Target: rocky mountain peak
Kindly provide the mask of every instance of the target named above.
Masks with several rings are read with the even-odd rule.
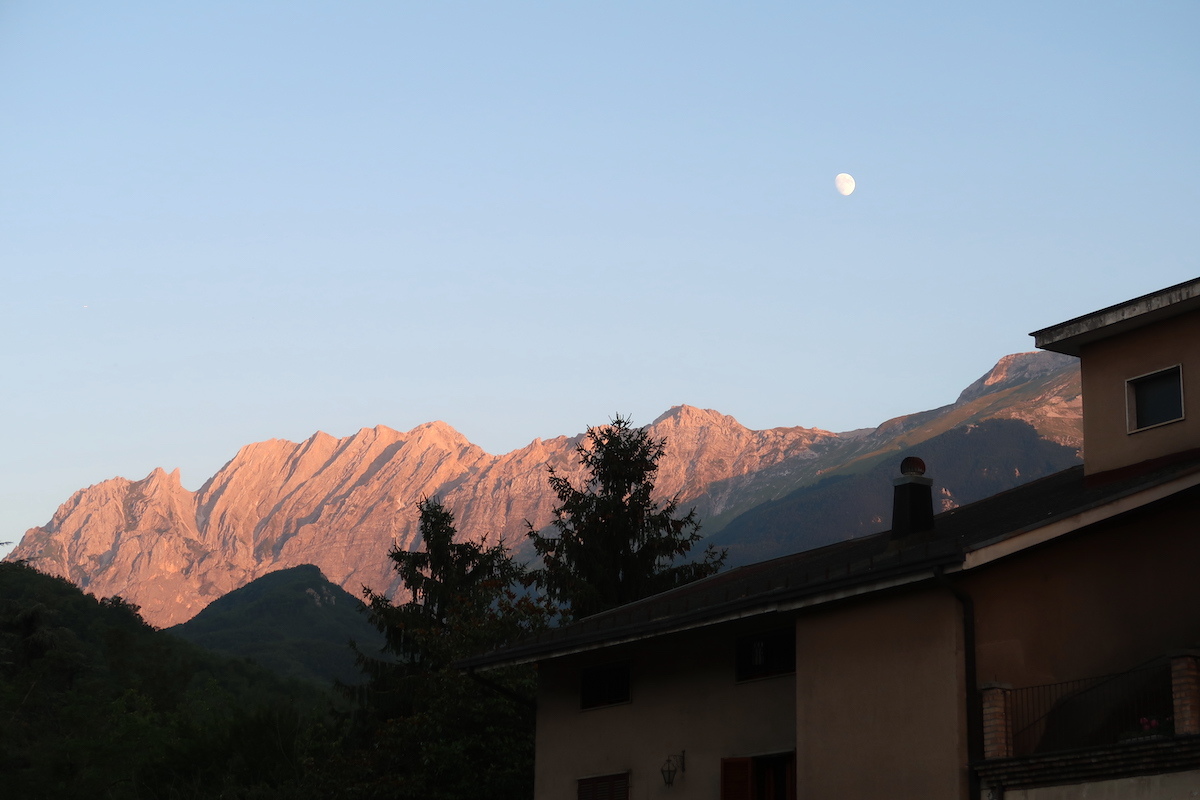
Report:
[[[439,420],[418,425],[407,433],[407,438],[414,443],[418,442],[428,447],[439,447],[446,450],[457,450],[465,448],[473,448],[477,447],[452,426],[445,422]]]
[[[956,404],[966,403],[984,396],[1019,384],[1026,383],[1035,378],[1057,372],[1077,364],[1079,360],[1074,357],[1051,352],[1034,351],[1003,356],[990,371],[964,389],[957,399]]]
[[[161,467],[155,467],[146,478],[139,482],[147,491],[156,491],[160,490],[167,491],[182,487],[180,471],[177,467],[168,473]]]
[[[683,404],[672,407],[651,422],[652,427],[668,423],[683,426],[710,425],[715,424],[725,426],[732,424],[741,427],[739,423],[731,416],[726,415],[712,409],[703,409],[689,405]]]

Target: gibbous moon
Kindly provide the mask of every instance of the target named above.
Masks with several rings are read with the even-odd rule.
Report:
[[[846,173],[839,173],[835,178],[835,185],[836,189],[841,195],[846,196],[850,195],[855,189],[855,181],[853,177]]]

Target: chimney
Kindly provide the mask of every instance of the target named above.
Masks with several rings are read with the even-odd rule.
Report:
[[[894,487],[891,538],[895,540],[917,533],[930,531],[934,528],[932,493],[932,480],[924,476],[925,464],[920,458],[910,456],[903,459],[901,466],[901,477],[893,480]]]

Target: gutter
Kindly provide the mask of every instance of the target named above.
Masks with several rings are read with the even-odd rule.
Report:
[[[981,783],[975,767],[983,758],[982,708],[979,696],[977,673],[977,637],[974,599],[950,580],[940,566],[936,572],[936,580],[956,598],[962,607],[963,619],[964,662],[966,703],[968,795],[971,800],[981,800]]]

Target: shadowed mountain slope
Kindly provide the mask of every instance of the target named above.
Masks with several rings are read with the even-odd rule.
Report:
[[[892,479],[899,475],[899,454],[887,453],[874,456],[865,472],[837,471],[782,498],[759,505],[732,520],[724,529],[710,538],[712,543],[729,548],[729,565],[738,566],[885,530],[891,527]],[[922,442],[914,451],[927,463],[927,476],[934,480],[935,514],[970,503],[1080,463],[1075,449],[1039,437],[1034,428],[1021,420],[991,419],[979,423],[955,428]]]
[[[348,642],[355,641],[363,652],[372,653],[383,645],[383,637],[359,610],[361,602],[337,585],[330,583],[315,565],[302,565],[269,573],[215,600],[189,621],[167,629],[172,633],[206,649],[234,656],[249,658],[280,675],[325,684],[338,680],[346,684],[360,683],[362,676]]]

